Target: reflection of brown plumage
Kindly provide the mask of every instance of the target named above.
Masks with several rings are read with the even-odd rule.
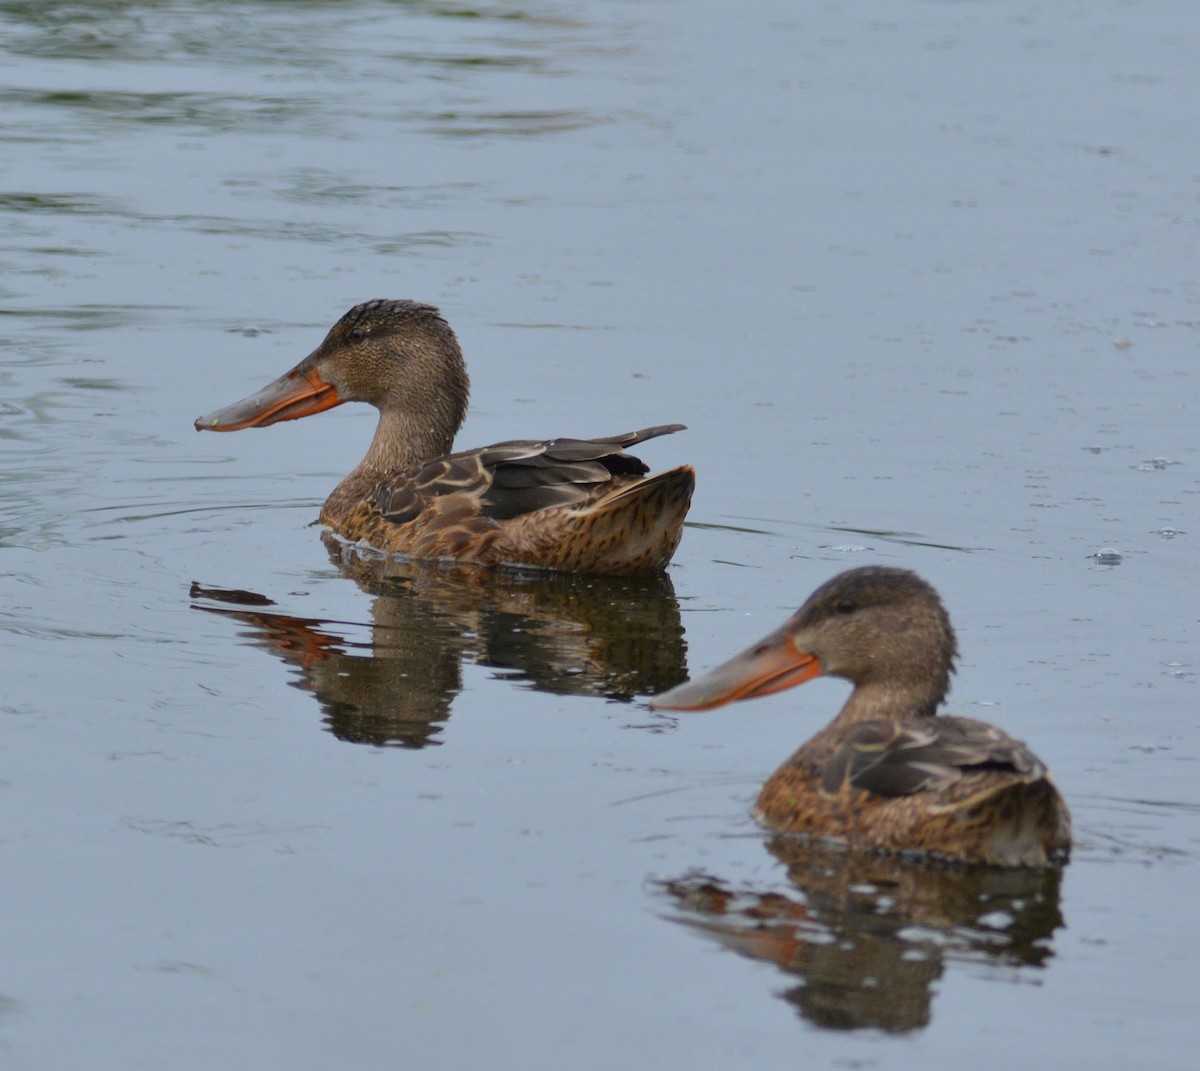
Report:
[[[876,1028],[903,1033],[926,1026],[932,1017],[933,984],[951,960],[967,960],[1023,968],[1039,968],[1053,955],[1048,939],[1063,922],[1059,905],[1059,868],[1006,868],[920,863],[891,856],[819,847],[794,836],[778,835],[770,840],[771,851],[787,866],[789,882],[800,892],[739,890],[707,875],[690,875],[663,885],[681,913],[675,917],[742,955],[772,963],[805,983],[782,994],[812,1023],[834,1029]]]
[[[949,686],[957,644],[949,619],[934,589],[913,573],[893,568],[867,567],[844,572],[819,588],[787,623],[753,647],[700,678],[655,699],[652,706],[668,709],[707,709],[738,699],[770,694],[824,674],[846,678],[856,687],[835,720],[801,747],[764,785],[755,809],[766,825],[782,831],[841,840],[858,847],[899,852],[917,852],[1005,866],[1045,866],[1065,860],[1071,843],[1068,810],[1043,765],[1028,748],[993,725],[961,717],[935,716]]]
[[[298,669],[297,686],[314,694],[323,709],[327,727],[338,738],[356,743],[417,748],[438,742],[435,738],[461,688],[461,634],[453,623],[441,621],[425,608],[411,601],[395,608],[390,625],[370,627],[370,642],[355,642],[346,633],[357,626],[270,611],[201,606],[197,608],[241,621],[249,628],[242,634]],[[193,585],[193,597],[226,602],[220,589],[198,589]]]
[[[687,465],[648,477],[648,467],[624,448],[683,428],[673,423],[604,438],[513,441],[451,454],[452,443],[466,415],[469,381],[454,332],[434,307],[414,302],[378,300],[356,305],[335,324],[319,347],[289,372],[255,394],[195,421],[197,430],[231,431],[305,417],[348,401],[365,401],[380,410],[378,427],[366,456],[328,497],[319,519],[343,537],[416,558],[467,561],[484,565],[523,564],[558,570],[619,575],[649,575],[665,568],[678,544],[694,486],[694,471]]]
[[[373,608],[377,625],[390,624],[396,601],[414,600],[426,606],[461,639],[461,654],[480,664],[515,672],[515,679],[529,681],[536,689],[559,694],[591,695],[620,700],[667,689],[686,677],[686,650],[678,606],[670,578],[664,574],[641,577],[605,577],[534,571],[485,569],[406,560],[365,551],[325,533],[325,541],[332,560],[365,591],[378,596]]]
[[[627,700],[635,695],[671,687],[686,676],[684,635],[670,580],[664,574],[640,579],[532,572],[510,572],[427,562],[399,561],[390,556],[363,552],[326,533],[325,542],[337,567],[373,596],[370,625],[314,620],[262,609],[201,607],[251,625],[250,637],[300,669],[299,686],[313,692],[323,707],[330,730],[343,739],[363,743],[417,747],[432,743],[461,687],[461,663],[464,659],[506,671],[506,675],[540,690]],[[245,603],[244,595],[227,599],[219,589],[194,587],[193,598]]]

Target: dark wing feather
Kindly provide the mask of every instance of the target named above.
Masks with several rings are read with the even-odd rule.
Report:
[[[613,445],[625,448],[653,438],[687,429],[683,424],[669,424],[649,427],[631,432],[586,441],[593,443]]]
[[[1045,767],[1027,747],[994,726],[967,718],[939,717],[920,725],[897,725],[885,722],[870,722],[860,725],[821,767],[822,786],[833,793],[846,781],[858,788],[888,797],[911,795],[919,791],[943,789],[970,773],[991,769],[1009,771],[1031,780],[1045,774]]]
[[[481,462],[490,473],[491,483],[483,496],[482,513],[498,521],[549,508],[582,504],[603,493],[616,477],[638,477],[646,474],[650,468],[638,458],[624,453],[624,447],[680,429],[683,425],[665,425],[611,437],[588,440],[565,438],[545,441],[504,443],[481,451]]]
[[[522,459],[518,462],[508,462],[495,466],[493,470],[493,486],[500,490],[541,487],[564,483],[577,483],[581,484],[606,482],[613,473],[600,461],[586,460],[566,462],[556,456],[546,454],[538,457]]]
[[[401,525],[416,519],[433,500],[453,494],[470,494],[478,500],[480,513],[491,520],[501,521],[546,508],[579,505],[602,493],[615,477],[643,476],[650,470],[640,459],[624,453],[625,447],[685,428],[680,424],[656,426],[614,436],[589,440],[563,438],[545,441],[511,441],[450,455],[430,462],[400,480],[390,480],[380,484],[371,496],[371,504],[388,520]]]

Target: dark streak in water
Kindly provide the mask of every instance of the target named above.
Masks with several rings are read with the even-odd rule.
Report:
[[[429,132],[445,136],[468,137],[505,135],[536,135],[574,131],[588,128],[613,121],[611,117],[591,114],[575,110],[542,110],[486,113],[443,112],[427,116],[426,121]]]
[[[839,525],[818,525],[777,518],[748,517],[744,519],[821,532],[839,532],[871,537],[907,546],[918,546],[968,553],[989,549],[984,547],[968,547],[929,540],[917,533]],[[757,529],[687,522],[692,527],[723,528],[727,530],[747,532],[755,534],[776,535],[781,534]]]
[[[762,535],[778,535],[779,533],[747,527],[687,520],[684,527],[706,530],[720,530]]]
[[[936,542],[920,538],[916,533],[899,532],[851,527],[847,526],[828,526],[821,530],[842,532],[873,537],[906,546],[916,546],[970,553],[988,549],[980,547],[968,547]]]
[[[1107,803],[1123,805],[1117,809],[1130,813],[1141,813],[1130,808],[1148,808],[1158,811],[1165,810],[1200,815],[1200,803],[1105,796],[1085,796],[1080,798],[1085,798]]]

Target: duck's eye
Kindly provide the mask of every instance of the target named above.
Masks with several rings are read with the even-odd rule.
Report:
[[[855,600],[851,598],[844,598],[835,604],[834,609],[836,613],[843,614],[850,614],[857,610],[858,606]]]
[[[355,326],[349,333],[349,337],[354,341],[360,341],[366,336],[366,332],[364,328],[360,326]]]

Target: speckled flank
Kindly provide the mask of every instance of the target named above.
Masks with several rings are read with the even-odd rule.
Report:
[[[782,832],[846,840],[857,847],[891,851],[911,851],[1007,866],[1043,866],[1062,859],[1070,848],[1071,830],[1068,811],[1047,775],[1026,781],[1009,772],[987,771],[965,778],[943,792],[887,797],[845,784],[832,794],[822,789],[816,767],[798,762],[799,755],[769,778],[758,797],[754,813],[766,826]]]
[[[408,522],[396,525],[366,502],[357,502],[339,516],[323,512],[321,520],[343,537],[416,558],[448,558],[485,565],[520,564],[555,570],[633,576],[660,572],[667,566],[680,540],[695,481],[693,469],[685,466],[646,478],[638,478],[617,491],[581,507],[553,507],[498,522],[487,517],[465,496],[448,496],[433,501]]]

